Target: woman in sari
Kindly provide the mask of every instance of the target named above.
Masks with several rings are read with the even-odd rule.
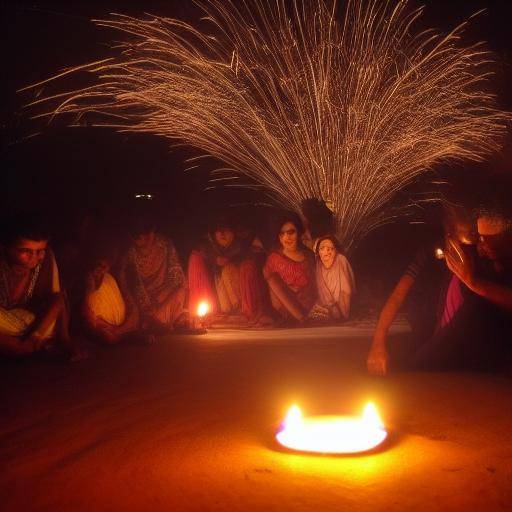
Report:
[[[314,267],[314,254],[302,244],[301,239],[303,228],[301,222],[291,214],[282,218],[278,224],[279,228],[277,233],[278,247],[269,254],[264,269],[264,275],[269,287],[272,306],[283,320],[292,320],[300,323],[304,322],[317,297]]]
[[[233,223],[227,218],[221,218],[212,229],[202,246],[191,253],[188,266],[189,296],[189,307],[191,311],[195,312],[202,301],[207,302],[210,307],[210,311],[221,316],[236,318],[242,315],[244,320],[254,324],[268,321],[263,312],[264,301],[261,275],[248,243],[236,234]]]
[[[354,274],[349,262],[339,249],[339,244],[334,236],[328,235],[319,238],[316,245],[316,280],[318,292],[318,296],[317,309],[324,309],[326,320],[347,320],[350,313],[351,298],[355,290],[355,283]]]
[[[133,296],[140,318],[142,327],[152,329],[156,332],[167,332],[169,328],[189,327],[188,313],[185,309],[185,301],[187,293],[186,280],[174,245],[170,239],[157,232],[153,223],[142,219],[132,229],[132,245],[121,260],[119,276],[120,289],[124,297]]]

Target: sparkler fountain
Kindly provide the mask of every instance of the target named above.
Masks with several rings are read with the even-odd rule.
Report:
[[[44,115],[76,114],[75,120],[87,116],[90,124],[110,126],[122,131],[151,133],[194,148],[225,163],[220,179],[227,178],[226,171],[242,174],[262,185],[286,206],[300,212],[300,203],[309,198],[323,199],[334,212],[338,237],[346,247],[398,213],[389,206],[398,191],[438,163],[454,160],[480,160],[499,147],[509,115],[498,110],[494,95],[487,91],[491,55],[480,45],[466,46],[460,41],[465,22],[445,36],[432,31],[415,32],[414,25],[423,10],[409,8],[407,1],[347,0],[344,15],[338,16],[336,2],[325,1],[198,0],[206,15],[196,26],[178,20],[153,16],[139,18],[117,15],[96,24],[116,29],[124,36],[124,42],[113,48],[114,56],[65,71],[50,80],[83,70],[95,76],[94,85],[31,102],[51,105]]]

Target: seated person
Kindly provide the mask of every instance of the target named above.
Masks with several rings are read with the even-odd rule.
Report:
[[[450,352],[458,357],[462,353],[473,367],[489,369],[499,368],[509,363],[512,352],[510,343],[512,334],[512,208],[509,197],[491,199],[488,205],[480,208],[477,219],[477,226],[479,239],[478,246],[479,254],[491,265],[487,273],[479,272],[475,262],[475,258],[462,252],[455,240],[446,254],[446,264],[460,282],[478,297],[482,303],[478,316],[473,315],[468,319],[467,330],[454,347],[443,347],[444,352]]]
[[[397,284],[384,305],[378,320],[367,362],[369,372],[378,375],[387,375],[390,359],[398,359],[398,351],[389,354],[388,339],[388,330],[407,299],[409,304],[408,318],[411,325],[414,342],[406,349],[410,354],[408,364],[420,368],[432,369],[458,366],[459,361],[432,347],[440,347],[442,339],[445,346],[453,346],[456,338],[464,338],[465,329],[462,324],[471,316],[478,316],[477,312],[480,304],[475,295],[462,284],[459,278],[450,271],[442,259],[434,259],[434,250],[437,244],[433,244],[418,253]],[[445,242],[446,252],[455,242],[461,254],[469,255],[473,251],[476,255],[476,231],[473,219],[467,211],[458,207],[446,207],[444,220]]]
[[[271,252],[267,258],[264,270],[264,275],[269,287],[272,305],[275,310],[283,320],[291,320],[301,323],[305,321],[317,298],[314,255],[309,249],[302,244],[301,239],[303,232],[302,222],[293,214],[288,214],[279,219],[276,225],[276,249]]]
[[[175,247],[170,239],[156,231],[155,223],[148,217],[142,217],[134,223],[131,229],[132,243],[125,255],[121,258],[118,283],[123,297],[132,297],[139,314],[142,329],[151,329],[156,333],[167,332],[169,328],[180,328],[189,326],[188,313],[185,309],[185,303],[187,292],[186,280]]]
[[[318,299],[314,309],[311,311],[310,316],[316,311],[316,316],[322,316],[326,321],[332,320],[336,321],[348,319],[350,312],[351,298],[355,290],[355,281],[353,271],[346,257],[341,253],[337,239],[334,236],[328,235],[319,238],[316,245],[316,281],[318,293]]]
[[[189,291],[189,307],[192,312],[197,311],[198,305],[205,300],[210,306],[212,312],[222,315],[244,315],[250,323],[262,323],[267,317],[263,314],[264,304],[261,277],[250,246],[251,240],[243,240],[236,235],[233,223],[226,216],[218,220],[202,246],[192,252],[189,258],[188,273]]]
[[[78,350],[71,341],[68,330],[69,314],[66,299],[60,285],[59,274],[54,255],[48,245],[48,236],[35,221],[20,217],[13,222],[3,242],[0,253],[0,354],[11,356],[27,356],[40,351],[52,351],[63,353],[73,361],[85,357],[85,352]]]
[[[139,313],[131,296],[123,297],[116,280],[110,272],[113,260],[113,255],[107,251],[100,251],[91,257],[89,263],[85,281],[85,290],[82,305],[82,315],[86,326],[93,336],[100,341],[107,344],[116,344],[127,339],[129,336],[140,332]]]

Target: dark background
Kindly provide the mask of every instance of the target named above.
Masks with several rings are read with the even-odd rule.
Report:
[[[121,229],[133,207],[134,193],[151,193],[157,195],[154,202],[164,229],[172,234],[184,257],[204,229],[216,205],[267,202],[264,194],[239,190],[206,190],[209,170],[214,169],[214,162],[205,162],[198,171],[185,172],[185,159],[195,153],[184,149],[171,149],[167,141],[154,136],[121,134],[106,129],[47,127],[40,135],[29,137],[38,129],[21,107],[31,96],[15,93],[18,89],[51,76],[60,70],[106,56],[113,34],[106,29],[94,26],[89,19],[107,17],[112,11],[135,15],[147,12],[194,21],[199,13],[190,1],[56,1],[1,1],[2,45],[2,98],[1,117],[2,147],[0,184],[2,193],[0,213],[5,220],[10,213],[22,210],[44,211],[53,220],[54,238],[70,236],[84,210],[94,211],[97,217]],[[498,63],[495,85],[502,108],[512,110],[511,34],[512,2],[483,0],[430,0],[424,2],[425,10],[421,23],[426,27],[434,27],[446,32],[483,8],[487,10],[472,20],[464,36],[469,43],[484,40],[496,54]],[[405,220],[378,230],[361,242],[353,257],[355,266],[362,266],[362,273],[394,275],[412,253],[428,230]],[[468,181],[491,168],[506,172],[512,160],[510,136],[504,151],[485,166],[471,166],[437,169],[438,176]],[[262,228],[267,222],[267,209],[247,207],[242,213],[248,221]],[[419,182],[414,188],[420,191],[423,184]],[[373,254],[379,254],[378,263]]]

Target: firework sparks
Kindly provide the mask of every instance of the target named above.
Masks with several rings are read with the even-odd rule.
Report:
[[[459,39],[464,23],[446,36],[429,31],[414,35],[413,26],[422,11],[409,9],[406,2],[348,0],[344,16],[338,19],[335,3],[278,0],[274,2],[210,0],[197,2],[206,13],[198,28],[178,20],[153,16],[140,19],[120,15],[96,23],[123,32],[126,42],[115,47],[115,57],[71,69],[66,74],[86,70],[98,78],[93,86],[33,102],[59,102],[50,115],[69,113],[88,117],[92,124],[112,126],[117,129],[155,134],[196,148],[222,161],[227,168],[247,176],[280,198],[281,203],[298,211],[303,200],[314,197],[327,201],[335,214],[338,236],[347,246],[395,214],[388,206],[396,193],[439,162],[454,160],[480,160],[499,147],[509,116],[496,108],[494,96],[486,90],[490,56],[480,45],[464,46]]]

